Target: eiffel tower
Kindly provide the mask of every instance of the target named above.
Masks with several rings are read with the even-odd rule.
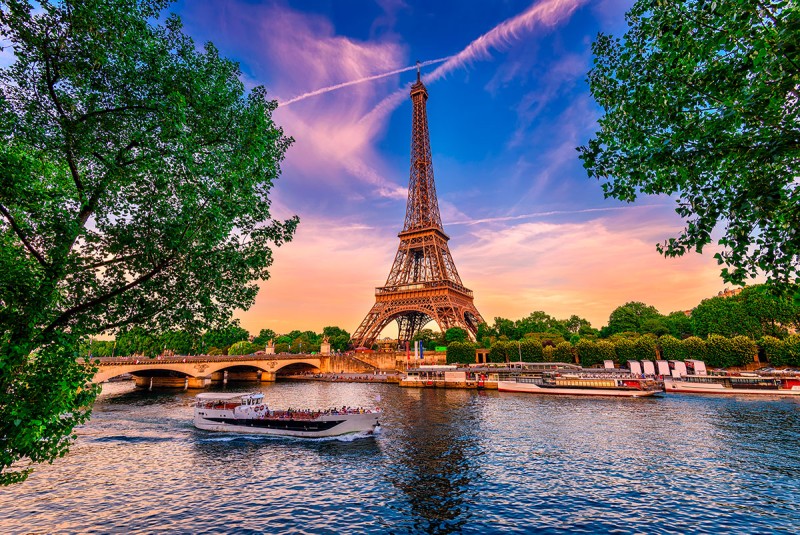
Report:
[[[351,340],[355,347],[371,347],[383,329],[392,321],[398,322],[400,344],[411,340],[429,321],[435,321],[443,332],[452,327],[461,327],[474,341],[479,323],[485,322],[473,303],[473,292],[463,285],[447,245],[449,238],[443,231],[435,187],[426,110],[427,90],[421,80],[418,66],[417,81],[412,85],[410,93],[413,108],[410,179],[406,215],[403,229],[398,235],[400,243],[391,271],[384,286],[376,288],[376,302],[355,332]]]

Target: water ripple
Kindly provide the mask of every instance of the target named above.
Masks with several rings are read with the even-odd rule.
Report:
[[[800,414],[796,400],[733,398],[670,395],[659,399],[622,400],[551,397],[460,390],[402,389],[389,385],[318,383],[282,383],[258,387],[275,407],[375,406],[378,395],[386,412],[380,434],[367,437],[345,437],[314,440],[201,432],[191,426],[191,394],[135,391],[113,384],[97,403],[92,421],[78,430],[78,441],[67,457],[40,468],[22,485],[0,489],[0,533],[39,533],[453,533],[794,533],[800,521],[800,485],[795,475],[800,464]]]

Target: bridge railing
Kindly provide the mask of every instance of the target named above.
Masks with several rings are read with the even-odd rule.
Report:
[[[99,361],[100,365],[106,366],[111,365],[150,364],[167,364],[190,363],[221,362],[230,362],[260,360],[291,360],[310,358],[319,358],[323,355],[297,354],[278,354],[274,355],[260,354],[252,354],[250,355],[230,355],[170,356],[147,357],[143,356],[137,357],[132,356],[120,357],[99,357],[90,359],[93,361]]]

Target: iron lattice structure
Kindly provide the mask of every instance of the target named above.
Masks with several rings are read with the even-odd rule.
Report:
[[[355,347],[371,347],[383,329],[392,321],[398,321],[400,343],[410,341],[429,321],[435,321],[442,331],[456,326],[466,330],[471,339],[475,339],[478,325],[484,321],[473,302],[473,293],[463,285],[447,245],[449,238],[443,231],[435,188],[426,109],[427,89],[421,81],[418,73],[417,80],[410,92],[413,108],[409,191],[404,226],[399,234],[400,244],[385,286],[376,288],[376,302],[353,335],[352,342]]]

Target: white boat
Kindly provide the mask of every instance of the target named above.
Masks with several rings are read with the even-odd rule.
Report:
[[[670,392],[715,394],[722,394],[789,395],[800,395],[800,377],[794,376],[785,377],[761,375],[753,373],[743,373],[739,375],[715,375],[683,374],[664,379],[665,391]]]
[[[630,374],[584,373],[545,373],[540,375],[526,376],[519,376],[512,379],[498,381],[498,391],[521,392],[552,395],[577,395],[627,397],[648,397],[662,392],[657,382],[651,378],[642,378]]]
[[[194,425],[199,429],[210,431],[233,432],[310,438],[338,436],[348,434],[372,434],[379,425],[380,409],[355,409],[344,407],[340,409],[318,410],[272,410],[264,402],[264,396],[260,393],[201,393],[195,397],[194,416]]]

